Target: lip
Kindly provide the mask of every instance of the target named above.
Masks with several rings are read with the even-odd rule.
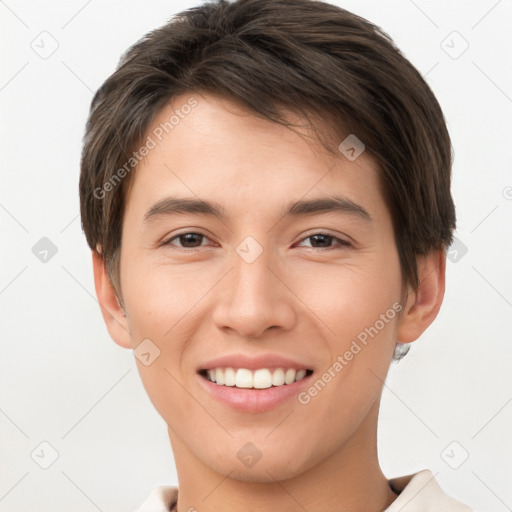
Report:
[[[311,377],[315,374],[313,367],[296,360],[276,354],[268,353],[252,356],[240,353],[226,354],[220,357],[204,361],[196,369],[200,384],[210,396],[233,409],[244,412],[255,413],[267,411],[277,407],[297,395],[303,387],[308,386],[311,381]],[[279,368],[286,370],[290,368],[297,370],[312,370],[312,373],[300,380],[289,384],[262,389],[238,388],[231,386],[219,385],[210,381],[199,372],[210,369],[228,367],[254,370],[265,368],[272,370]]]
[[[312,367],[292,359],[280,356],[276,354],[263,354],[256,356],[249,356],[241,353],[226,355],[203,362],[197,367],[197,371],[219,368],[231,367],[236,369],[243,368],[254,370],[262,368],[275,369],[280,368],[287,369],[292,368],[298,371],[302,369],[309,370],[315,370]]]
[[[288,384],[262,389],[238,388],[231,386],[219,385],[212,382],[198,372],[197,374],[201,387],[215,399],[235,410],[248,413],[261,413],[275,408],[291,399],[299,393],[302,388],[310,385],[311,379],[314,374],[314,372],[299,381]]]

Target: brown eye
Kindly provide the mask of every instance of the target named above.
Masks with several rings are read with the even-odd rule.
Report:
[[[320,249],[324,248],[331,249],[337,247],[333,247],[332,242],[335,241],[342,246],[350,246],[350,243],[344,240],[334,236],[327,233],[316,233],[305,238],[300,242],[310,239],[312,248]]]
[[[187,233],[183,233],[176,236],[168,240],[164,245],[177,245],[171,242],[175,241],[173,240],[178,240],[181,245],[178,245],[178,247],[185,248],[196,248],[204,245],[201,243],[202,239],[206,239],[206,236],[199,233],[189,232]]]

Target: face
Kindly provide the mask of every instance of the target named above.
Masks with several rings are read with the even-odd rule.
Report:
[[[402,307],[400,268],[391,219],[379,187],[377,164],[364,152],[353,162],[340,152],[334,157],[285,127],[257,118],[229,100],[197,94],[177,97],[156,117],[148,133],[155,143],[139,165],[127,190],[120,262],[120,278],[127,336],[117,335],[117,342],[139,350],[138,368],[148,395],[168,426],[173,446],[210,469],[243,480],[264,481],[295,476],[340,450],[376,408],[397,338],[398,314]],[[182,115],[168,134],[160,128],[180,107]],[[192,109],[183,109],[192,95],[196,102]],[[188,207],[179,201],[189,200]]]

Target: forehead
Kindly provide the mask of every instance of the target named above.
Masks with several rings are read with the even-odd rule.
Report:
[[[339,151],[332,155],[314,138],[312,131],[305,128],[297,129],[306,139],[288,128],[255,115],[236,102],[219,96],[191,93],[177,96],[157,113],[146,134],[151,148],[139,164],[130,183],[126,198],[129,207],[146,208],[167,194],[210,199],[224,205],[226,210],[255,207],[254,212],[260,214],[264,206],[288,204],[291,200],[336,194],[342,194],[354,202],[367,204],[377,217],[384,212],[378,210],[384,206],[378,174],[378,166],[372,157],[364,152],[353,162]],[[290,114],[290,121],[306,124]]]

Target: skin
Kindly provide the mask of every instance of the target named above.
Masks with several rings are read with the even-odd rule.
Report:
[[[377,454],[377,422],[381,394],[396,342],[413,342],[435,320],[444,296],[445,256],[441,250],[418,259],[420,288],[403,295],[400,268],[390,215],[379,187],[377,163],[365,152],[352,163],[340,153],[334,157],[287,128],[256,117],[231,100],[211,95],[193,94],[199,104],[145,157],[134,174],[128,188],[122,234],[119,301],[109,280],[102,256],[92,252],[96,291],[110,335],[120,346],[132,349],[148,338],[162,351],[149,367],[136,360],[143,384],[153,404],[167,424],[179,480],[178,512],[194,507],[201,512],[228,511],[327,511],[376,512],[384,510],[396,498],[379,466]],[[401,317],[396,316],[305,406],[294,399],[263,413],[238,412],[212,398],[201,388],[196,370],[198,363],[226,353],[241,352],[250,355],[271,352],[310,363],[318,377],[346,352],[359,333],[376,322],[396,301],[403,305]],[[327,196],[341,193],[370,212],[372,223],[341,212],[282,218],[281,209],[291,201]],[[228,217],[225,221],[199,214],[160,215],[145,223],[144,216],[155,202],[171,194],[221,203]],[[250,265],[235,250],[246,236],[252,236],[264,250]],[[253,467],[245,467],[236,454],[247,442],[252,442],[263,456]],[[191,95],[182,95],[160,111],[148,133],[171,116],[173,109],[185,104]],[[183,238],[174,238],[185,233],[203,234],[187,244],[197,252],[186,252]],[[307,238],[322,231],[350,242],[349,246],[339,244],[335,238],[315,239]]]

